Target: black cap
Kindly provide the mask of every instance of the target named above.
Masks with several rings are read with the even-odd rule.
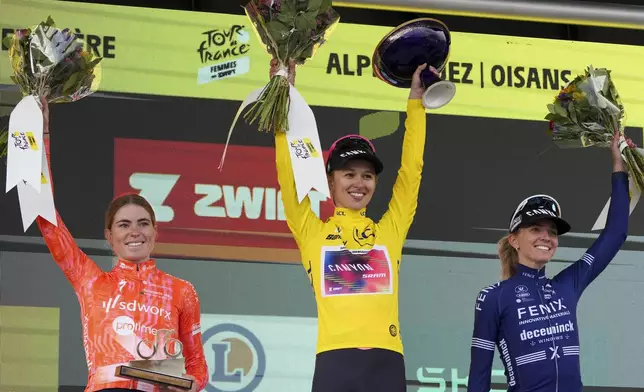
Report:
[[[334,170],[343,168],[351,160],[361,159],[370,162],[374,167],[376,175],[380,174],[384,167],[382,163],[375,153],[375,149],[369,140],[359,135],[349,135],[339,139],[331,146],[328,157],[327,164],[327,174]]]
[[[551,196],[541,194],[531,196],[523,200],[516,209],[510,222],[509,232],[516,232],[520,227],[524,227],[529,226],[542,219],[549,219],[553,221],[557,228],[557,234],[560,235],[567,233],[571,230],[570,224],[561,218],[561,209],[558,202]]]

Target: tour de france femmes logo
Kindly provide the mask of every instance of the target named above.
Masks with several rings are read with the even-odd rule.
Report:
[[[226,78],[239,76],[248,73],[250,69],[250,59],[249,55],[250,47],[250,34],[247,28],[241,25],[233,25],[226,28],[216,28],[203,32],[201,37],[201,41],[196,51],[199,58],[200,66],[197,72],[197,83],[201,85]]]
[[[290,141],[290,146],[293,151],[295,155],[298,159],[307,159],[311,157],[315,158],[320,157],[318,153],[310,138],[304,138]]]
[[[209,371],[208,380],[205,390],[209,392],[247,392],[254,391],[261,382],[265,374],[266,366],[266,356],[260,340],[249,330],[237,324],[226,323],[216,325],[204,332],[202,339],[205,354],[208,360],[208,367]]]

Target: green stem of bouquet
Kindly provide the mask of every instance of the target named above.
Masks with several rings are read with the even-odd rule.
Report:
[[[250,125],[257,121],[259,130],[265,132],[276,131],[286,132],[288,129],[288,112],[290,100],[289,93],[290,86],[286,78],[282,76],[274,76],[269,82],[256,101],[252,105],[248,112],[244,116]]]
[[[644,157],[635,150],[629,147],[624,149],[623,153],[625,160],[626,165],[631,177],[635,182],[637,186],[641,193],[644,193]]]
[[[631,178],[635,183],[641,194],[644,193],[644,158],[637,150],[627,146],[622,152],[627,168]],[[624,131],[620,124],[619,120],[613,116],[610,116],[610,121],[612,124],[614,129],[619,131],[621,135],[625,136]]]

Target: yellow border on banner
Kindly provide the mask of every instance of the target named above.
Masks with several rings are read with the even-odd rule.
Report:
[[[537,22],[561,24],[568,24],[599,27],[610,27],[615,28],[644,30],[644,25],[612,22],[599,22],[595,21],[591,22],[584,19],[576,19],[554,18],[542,17],[527,15],[513,15],[484,12],[462,11],[415,7],[358,3],[354,3],[349,1],[333,1],[334,7],[342,7],[388,11],[407,12],[425,14],[435,14],[456,16],[486,18],[523,21],[530,22]]]
[[[109,92],[241,101],[252,91],[266,84],[268,77],[269,57],[246,16],[44,0],[0,0],[0,27],[4,32],[33,25],[52,16],[58,27],[79,31],[90,44],[94,43],[103,59],[100,91]],[[457,32],[452,32],[450,63],[445,68],[445,77],[456,83],[456,97],[447,105],[430,113],[465,116],[543,121],[549,104],[561,88],[589,65],[610,69],[627,112],[626,126],[644,126],[644,76],[638,64],[644,63],[644,46],[623,45]],[[371,60],[375,47],[393,27],[341,23],[312,59],[297,69],[297,87],[309,105],[382,111],[404,111],[408,91],[389,86],[372,75]],[[13,85],[7,50],[0,53],[0,84]],[[226,128],[232,119],[213,118],[213,128]],[[208,31],[218,30],[217,44],[207,43]],[[218,59],[212,61],[203,57],[204,52]]]

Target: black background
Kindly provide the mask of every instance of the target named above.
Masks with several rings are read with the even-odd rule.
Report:
[[[410,239],[436,239],[460,241],[495,241],[500,233],[473,229],[477,227],[506,228],[514,206],[527,195],[539,192],[550,193],[562,203],[564,216],[573,224],[573,232],[588,232],[610,193],[610,155],[608,150],[592,149],[562,151],[553,146],[541,122],[442,116],[429,114],[428,119],[428,137],[425,157],[426,163],[417,216],[409,235]],[[72,232],[80,238],[102,238],[103,209],[112,198],[113,154],[113,137],[132,137],[165,140],[180,140],[222,143],[239,102],[149,97],[153,101],[132,101],[91,97],[71,105],[52,105],[52,163],[56,188],[56,203]],[[636,30],[437,15],[430,15],[445,21],[452,31],[639,45],[644,41],[644,31]],[[105,0],[86,2],[197,11],[242,14],[243,0]],[[396,134],[374,141],[387,166],[369,213],[377,218],[386,207],[400,152],[402,133],[400,129]],[[314,107],[324,147],[336,137],[355,130],[360,117],[369,111]],[[343,22],[393,26],[424,14],[343,8],[337,7]],[[22,235],[15,189],[8,194],[0,193],[0,234]],[[232,143],[269,146],[273,139],[240,124]],[[644,235],[643,207],[639,206],[630,217],[630,235]],[[560,245],[573,246],[589,242],[564,236]],[[596,390],[625,391],[636,389],[609,387],[584,387],[586,391]],[[629,135],[642,146],[641,129],[629,129]],[[641,5],[640,0],[586,1]],[[82,391],[85,387],[61,386],[60,391]],[[640,245],[627,243],[623,249],[642,249]],[[32,227],[26,235],[40,236]],[[191,120],[181,125],[179,116]],[[219,158],[213,157],[214,168]]]
[[[573,225],[573,232],[588,233],[610,195],[611,156],[608,148],[562,149],[555,146],[548,135],[545,122],[459,116],[436,115],[428,113],[425,164],[417,214],[408,239],[474,242],[497,241],[500,232],[478,229],[483,227],[501,229],[507,228],[512,211],[524,197],[537,193],[551,194],[561,203],[564,217]],[[51,105],[51,148],[56,204],[72,233],[80,238],[103,239],[102,223],[105,208],[113,197],[114,137],[144,139],[223,143],[239,104],[235,101],[169,97],[135,96],[142,99],[116,99],[104,97],[90,97],[69,105]],[[369,214],[376,220],[386,210],[400,160],[405,114],[400,112],[400,129],[391,135],[373,141],[385,165],[376,194],[369,208]],[[338,137],[357,130],[360,118],[373,111],[341,108],[314,107],[322,145],[328,146]],[[0,194],[0,234],[22,235],[17,204],[17,192],[13,190],[8,194]],[[233,134],[232,144],[272,146],[273,138],[257,131],[240,120]],[[632,215],[629,235],[644,235],[643,207],[639,206]],[[642,130],[638,128],[626,131],[638,145],[642,145]],[[589,241],[563,237],[561,245],[585,244]],[[26,235],[40,236],[33,226]],[[216,170],[219,157],[213,157],[212,170]],[[638,245],[626,244],[627,249]],[[5,170],[0,179],[4,183]]]

